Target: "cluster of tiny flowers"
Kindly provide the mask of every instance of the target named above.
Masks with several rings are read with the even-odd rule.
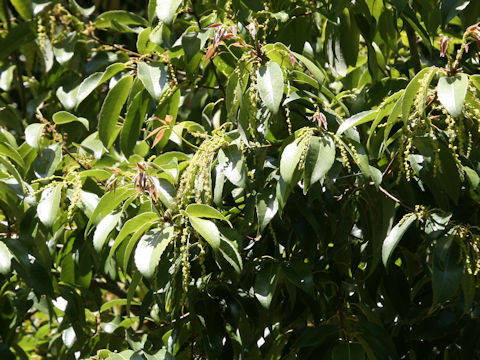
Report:
[[[465,260],[466,269],[468,274],[475,276],[480,273],[480,237],[474,234],[465,227],[459,225],[456,232],[460,240],[460,244],[459,244]]]
[[[302,151],[298,165],[298,170],[303,170],[305,166],[306,156],[308,149],[310,145],[310,141],[315,129],[308,127],[304,127],[306,128],[303,128],[299,131],[298,136],[295,141],[300,145],[303,144],[303,148]]]
[[[77,172],[74,172],[72,181],[71,182],[73,188],[73,192],[68,209],[67,210],[67,221],[71,221],[71,220],[73,216],[73,212],[75,207],[80,200],[81,198],[82,182],[80,176]]]
[[[212,136],[203,141],[200,147],[190,161],[181,178],[179,187],[176,198],[176,204],[178,208],[182,208],[190,202],[193,194],[196,203],[210,203],[212,198],[211,181],[211,167],[216,154],[219,149],[227,144],[224,131],[220,130]]]
[[[338,136],[335,134],[333,134],[333,138],[335,142],[338,146],[340,150],[340,154],[345,167],[347,168],[348,173],[351,173],[351,165],[348,157],[348,153],[345,146]]]
[[[188,228],[184,227],[183,229],[180,243],[181,243],[180,251],[182,272],[182,293],[181,304],[184,305],[188,291],[188,287],[190,283],[191,278],[190,271],[191,266],[189,260],[189,243],[190,233]]]

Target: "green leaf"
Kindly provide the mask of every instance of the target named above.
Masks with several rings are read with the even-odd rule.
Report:
[[[189,216],[190,222],[194,229],[207,241],[214,251],[218,250],[220,246],[220,234],[218,229],[216,225],[212,221],[199,218],[194,216]]]
[[[31,1],[29,0],[10,0],[11,3],[17,12],[21,15],[24,20],[29,20],[31,19],[33,14]]]
[[[17,182],[22,188],[25,192],[25,188],[23,180],[15,166],[6,158],[4,156],[0,156],[0,165],[2,165],[7,171],[10,174],[14,177]]]
[[[33,163],[33,167],[35,175],[39,178],[43,178],[47,177],[52,176],[57,169],[62,160],[62,146],[59,144],[54,144],[49,146],[42,150]]]
[[[135,253],[135,263],[137,268],[142,275],[148,278],[152,276],[157,266],[161,256],[172,239],[174,232],[174,228],[171,226],[163,229],[153,229],[143,235],[138,244]]]
[[[384,241],[382,248],[382,260],[386,268],[388,265],[388,263],[396,247],[406,231],[410,226],[418,217],[414,214],[406,214],[398,224],[393,227],[389,233]]]
[[[105,303],[103,303],[100,309],[100,312],[103,312],[112,308],[112,307],[119,306],[123,306],[127,305],[127,299],[114,299],[109,301],[108,301]],[[141,303],[137,302],[130,302],[134,305],[141,305]]]
[[[378,111],[376,110],[367,110],[369,111],[364,111],[354,115],[347,119],[342,123],[340,125],[337,131],[337,135],[339,135],[343,133],[349,129],[353,127],[373,120],[376,118]]]
[[[168,85],[167,80],[167,74],[166,69],[164,65],[160,63],[152,63],[148,64],[144,62],[138,62],[137,65],[138,77],[142,82],[145,88],[154,99],[158,101],[162,93]]]
[[[406,88],[404,94],[402,98],[402,118],[405,123],[410,115],[411,108],[414,103],[416,98],[420,97],[419,104],[425,104],[425,100],[427,96],[428,87],[433,77],[439,69],[433,67],[429,67],[422,70],[412,79]],[[422,113],[424,109],[420,109]]]
[[[148,222],[144,223],[138,227],[128,242],[123,255],[123,267],[124,271],[127,271],[130,258],[132,252],[135,246],[140,238],[144,233],[146,231],[153,225],[154,221],[150,221],[152,222]]]
[[[459,245],[455,241],[454,236],[446,236],[438,240],[433,250],[432,271],[433,303],[437,304],[449,300],[455,295],[459,288],[462,280],[463,268],[464,266]]]
[[[99,253],[102,249],[108,236],[117,225],[123,212],[119,212],[106,215],[98,224],[95,230],[93,237],[93,241],[94,249]]]
[[[294,141],[286,146],[283,151],[281,156],[280,163],[280,174],[283,179],[288,186],[291,183],[301,157],[306,145],[306,140],[299,141]]]
[[[37,207],[37,215],[40,221],[47,227],[52,227],[57,217],[60,208],[61,192],[63,184],[59,184],[57,185],[43,190],[40,201]]]
[[[212,207],[208,205],[204,204],[191,204],[187,206],[186,211],[189,216],[207,218],[212,218],[217,219],[226,220],[225,216],[222,215],[219,211]]]
[[[0,89],[4,91],[8,91],[11,87],[12,81],[14,77],[14,72],[16,67],[17,66],[13,65],[6,68],[7,69],[1,71],[0,76]]]
[[[155,11],[156,15],[160,21],[168,25],[172,23],[174,17],[179,6],[182,2],[182,0],[157,0]]]
[[[45,124],[38,123],[34,123],[27,126],[25,130],[25,140],[27,144],[36,149],[40,149],[40,142]]]
[[[157,213],[151,212],[145,212],[139,214],[125,222],[115,240],[111,248],[110,252],[109,257],[112,257],[116,250],[121,244],[126,237],[132,233],[136,232],[141,225],[148,223],[153,224],[159,217]]]
[[[135,147],[137,141],[139,137],[141,128],[144,122],[144,119],[147,112],[150,100],[143,90],[136,95],[128,108],[126,117],[120,135],[120,146],[123,152],[126,156],[131,155]]]
[[[440,101],[445,108],[454,118],[458,118],[462,114],[462,110],[466,95],[469,81],[467,74],[462,74],[454,77],[440,77],[437,88],[437,94]]]
[[[277,286],[279,266],[274,263],[268,263],[266,264],[262,264],[260,268],[257,272],[255,280],[254,287],[255,296],[262,306],[267,309],[269,308]]]
[[[244,188],[247,176],[245,166],[245,160],[242,152],[237,145],[232,145],[225,149],[220,149],[218,156],[218,160],[219,164],[222,168],[224,174],[229,181],[236,186]]]
[[[261,233],[271,221],[277,213],[279,209],[279,204],[274,190],[269,191],[263,192],[257,196],[256,210],[258,221],[258,233]]]
[[[119,72],[124,70],[126,66],[122,63],[116,63],[107,67],[107,69],[103,72],[98,72],[91,75],[82,81],[77,90],[77,91],[72,94],[76,98],[75,106],[77,106],[100,85],[111,78]]]
[[[0,241],[0,274],[4,275],[8,275],[10,272],[11,266],[11,262],[12,254],[11,254],[9,249],[8,248],[4,243]]]
[[[57,61],[62,65],[66,64],[69,60],[73,57],[77,40],[77,34],[74,30],[74,32],[69,33],[60,41],[54,43],[53,48],[53,52]]]
[[[269,64],[260,67],[257,72],[258,86],[259,93],[262,100],[266,106],[273,114],[277,113],[283,96],[284,86],[284,82],[283,73],[279,65],[275,62],[270,62]]]
[[[90,228],[92,224],[98,224],[103,217],[110,213],[119,206],[119,204],[129,197],[136,194],[136,190],[130,189],[123,187],[114,190],[106,193],[100,200],[95,210],[90,218],[85,230],[85,236],[87,235]]]
[[[147,20],[140,16],[133,13],[121,10],[113,10],[100,14],[94,23],[97,28],[112,28],[117,31],[126,32],[130,32],[134,30],[127,26],[128,25],[132,26],[135,25],[146,27],[148,24]]]
[[[132,85],[133,79],[131,76],[127,76],[118,81],[118,82],[108,93],[100,111],[98,126],[99,137],[106,148],[110,148],[115,140],[117,135],[116,126],[118,120],[123,106],[126,101]]]
[[[235,242],[225,238],[222,236],[221,238],[219,250],[217,258],[217,262],[220,255],[230,266],[231,266],[237,275],[241,273],[243,268],[243,264],[241,256],[238,250],[237,245]]]
[[[293,55],[303,63],[321,85],[324,82],[325,76],[321,69],[310,60],[306,57],[302,55],[295,52],[292,52]]]
[[[335,160],[336,149],[334,141],[329,137],[320,138],[313,135],[310,139],[310,144],[306,155],[304,177],[304,194],[311,185],[323,179],[332,166]]]
[[[33,24],[30,22],[21,22],[20,24],[14,27],[8,31],[6,36],[0,39],[0,49],[3,49],[0,52],[0,61],[2,61],[9,56],[12,52],[16,50],[21,46],[27,44],[31,42],[35,39],[35,34],[32,27]]]
[[[63,124],[73,122],[80,122],[88,131],[89,129],[89,124],[88,120],[82,117],[79,118],[72,114],[66,111],[59,111],[52,116],[53,121],[57,124]]]
[[[12,160],[19,166],[21,171],[23,172],[23,168],[25,167],[25,163],[22,157],[18,151],[9,143],[8,142],[4,142],[0,140],[0,154],[8,157]]]
[[[126,310],[127,314],[130,313],[130,306],[132,302],[132,299],[134,295],[138,285],[140,282],[142,278],[142,274],[139,272],[135,272],[133,276],[130,284],[128,288],[127,295]]]
[[[465,166],[463,167],[466,176],[473,189],[476,189],[480,183],[480,178],[477,172],[469,167]]]

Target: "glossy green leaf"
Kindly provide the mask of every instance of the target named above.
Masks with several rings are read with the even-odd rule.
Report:
[[[65,36],[62,40],[54,43],[53,48],[53,52],[57,61],[62,65],[66,64],[73,56],[75,51],[75,46],[77,42],[77,36],[76,32],[71,32]]]
[[[306,57],[300,54],[293,52],[292,53],[293,55],[301,61],[320,84],[324,83],[325,76],[321,69],[310,60]]]
[[[189,216],[207,218],[212,218],[217,219],[226,220],[224,216],[216,209],[208,205],[204,204],[191,204],[187,206],[186,211]]]
[[[33,168],[35,175],[39,178],[43,178],[48,177],[53,175],[57,168],[60,164],[62,160],[62,146],[58,144],[53,144],[43,149],[40,153],[35,160],[33,164]]]
[[[340,125],[337,131],[337,135],[339,135],[351,128],[373,120],[376,118],[378,111],[376,110],[367,110],[369,111],[364,111],[354,115],[347,119],[342,123]]]
[[[127,25],[134,26],[148,26],[148,22],[142,17],[133,13],[122,10],[112,10],[99,15],[95,21],[95,25],[99,28],[112,28],[118,31],[129,32],[134,30]]]
[[[100,221],[96,227],[93,237],[93,244],[96,251],[99,252],[101,251],[109,235],[112,231],[117,225],[123,212],[118,212],[116,213],[108,214]]]
[[[76,99],[75,103],[77,107],[88,96],[100,85],[111,78],[115,75],[121,71],[125,69],[125,64],[121,63],[116,63],[107,67],[107,69],[103,72],[98,72],[91,75],[84,79],[74,94],[71,95]]]
[[[108,93],[103,103],[99,116],[98,129],[99,137],[106,148],[110,148],[113,144],[118,133],[116,129],[117,122],[124,104],[126,101],[132,85],[133,79],[131,76],[127,76],[118,81],[118,82]]]
[[[328,136],[322,138],[313,136],[310,139],[309,147],[306,154],[304,176],[304,194],[311,185],[323,179],[332,166],[335,160],[336,149],[334,141]]]
[[[462,114],[462,110],[466,95],[469,82],[468,75],[462,74],[454,77],[446,77],[444,76],[439,79],[437,89],[437,94],[440,101],[445,108],[453,117],[458,118]]]
[[[139,214],[125,222],[115,240],[111,248],[109,256],[112,257],[116,250],[127,236],[137,231],[140,226],[149,223],[151,224],[159,218],[158,214],[151,212],[145,212]]]
[[[32,5],[30,0],[10,0],[11,3],[17,12],[21,15],[24,20],[29,20],[31,19],[33,14]]]
[[[177,10],[179,6],[182,2],[182,0],[157,0],[156,4],[155,13],[158,19],[167,25],[171,24],[175,16]]]
[[[163,229],[153,229],[143,235],[139,242],[135,251],[135,264],[140,273],[144,276],[148,278],[152,276],[156,268],[161,256],[172,239],[174,231],[173,227],[168,227]]]
[[[47,227],[52,227],[57,217],[60,208],[61,192],[63,184],[60,184],[53,186],[46,189],[42,192],[40,200],[37,207],[37,215],[40,221]]]
[[[32,147],[36,149],[40,149],[40,142],[45,124],[38,123],[34,123],[27,126],[25,130],[25,141]]]
[[[258,221],[258,232],[261,233],[271,221],[277,213],[279,209],[279,204],[276,196],[275,191],[267,191],[257,196],[256,210]]]
[[[103,303],[102,306],[100,308],[100,312],[103,312],[112,308],[112,307],[123,306],[127,305],[127,299],[116,299]],[[131,304],[136,305],[140,305],[140,303],[133,301],[135,302],[131,302]]]
[[[11,254],[9,249],[8,248],[4,243],[0,241],[0,274],[4,275],[8,275],[10,272],[11,266],[11,262],[12,254]]]
[[[265,66],[262,66],[258,69],[257,74],[258,88],[260,96],[263,102],[270,111],[275,114],[277,113],[283,96],[284,86],[284,82],[283,73],[279,65],[275,62],[271,62]]]
[[[162,93],[168,85],[167,80],[167,74],[166,69],[164,65],[160,63],[150,63],[140,62],[137,64],[138,76],[142,82],[145,88],[154,99],[158,101]]]
[[[430,83],[433,77],[439,69],[433,67],[429,67],[420,71],[410,82],[406,88],[404,94],[402,98],[402,118],[405,123],[410,115],[411,108],[417,98],[418,104],[425,104],[425,100],[427,96],[427,90]],[[423,107],[421,110],[423,113]]]
[[[394,251],[404,234],[417,218],[416,214],[408,214],[396,225],[390,231],[383,243],[382,250],[382,260],[386,268]]]
[[[193,227],[208,243],[216,252],[220,246],[220,234],[218,229],[214,222],[194,216],[190,216],[190,222]]]
[[[92,224],[98,224],[103,217],[112,212],[125,200],[129,197],[136,194],[136,190],[125,188],[123,187],[106,193],[100,200],[95,210],[90,218],[85,230],[85,234],[88,234],[89,229]]]
[[[125,120],[120,135],[120,146],[124,154],[128,156],[128,155],[132,154],[139,136],[141,128],[144,122],[149,103],[149,98],[143,92],[139,92],[135,97],[128,108]]]
[[[306,139],[301,141],[294,141],[286,146],[283,151],[281,156],[280,163],[280,174],[282,178],[288,186],[292,182],[294,174],[296,170],[300,160],[302,154],[306,146]]]
[[[59,111],[52,116],[53,121],[57,124],[63,124],[73,122],[80,122],[88,131],[89,127],[89,123],[88,120],[82,117],[77,117],[74,115],[66,111]]]
[[[128,268],[128,266],[131,256],[131,255],[136,245],[141,237],[146,231],[150,229],[154,222],[150,221],[151,222],[146,222],[140,225],[133,234],[129,240],[125,249],[123,256],[123,268],[125,272]]]

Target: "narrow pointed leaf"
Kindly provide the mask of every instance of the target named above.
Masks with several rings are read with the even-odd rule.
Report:
[[[218,229],[216,225],[212,221],[193,216],[190,216],[190,221],[193,227],[209,244],[216,252],[219,248],[220,244],[220,234]]]
[[[389,261],[396,247],[403,236],[410,226],[418,217],[414,214],[409,214],[403,218],[401,222],[394,226],[389,233],[384,241],[382,248],[382,260],[386,268]]]
[[[109,214],[102,219],[98,224],[95,230],[93,237],[93,244],[96,251],[99,252],[101,251],[108,236],[111,232],[117,225],[122,213],[118,211],[117,213]]]
[[[8,248],[3,242],[0,242],[0,274],[5,275],[6,275],[10,272],[11,266],[11,258],[12,256],[9,249]]]
[[[99,117],[98,128],[99,137],[106,148],[110,148],[115,140],[117,133],[115,128],[121,111],[130,91],[133,80],[132,76],[126,76],[119,81],[108,93],[102,106]]]
[[[138,215],[130,219],[123,225],[112,246],[109,256],[112,257],[115,251],[121,244],[126,237],[140,228],[140,226],[146,223],[153,223],[153,221],[159,218],[158,214],[151,212],[145,212]]]

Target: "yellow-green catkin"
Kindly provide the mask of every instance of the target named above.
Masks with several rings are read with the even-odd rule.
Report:
[[[285,108],[286,121],[289,135],[293,134],[292,133],[292,124],[290,114],[290,108],[288,104],[287,105],[286,103]],[[291,89],[290,81],[287,81],[287,92],[286,97],[288,98],[290,97]]]
[[[344,144],[336,134],[332,134],[333,138],[340,150],[340,154],[345,167],[347,168],[347,172],[350,173],[351,173],[351,165],[348,157],[348,153]]]
[[[77,205],[81,198],[82,182],[80,176],[77,172],[74,172],[72,181],[71,182],[73,189],[72,197],[71,197],[69,206],[67,210],[67,221],[70,222],[73,216],[73,212],[75,208],[76,204]]]
[[[310,145],[311,137],[313,136],[315,129],[307,127],[306,127],[304,128],[303,128],[299,131],[298,136],[295,141],[300,145],[304,144],[303,145],[302,152],[299,160],[298,167],[299,170],[303,170],[305,166],[306,156],[308,149]]]
[[[177,208],[182,208],[193,200],[197,203],[203,203],[208,204],[212,201],[211,178],[211,168],[216,154],[219,149],[228,144],[225,138],[225,131],[222,129],[203,141],[199,148],[190,161],[188,166],[182,174],[175,202]]]
[[[411,176],[411,169],[408,157],[410,155],[412,147],[412,139],[413,138],[409,137],[406,142],[405,148],[403,154],[403,168],[406,180],[410,182]]]
[[[190,236],[190,232],[188,227],[184,227],[181,238],[180,245],[181,243],[180,252],[181,259],[182,277],[182,292],[181,305],[185,304],[186,297],[188,292],[188,288],[191,280],[190,269],[189,255],[190,255],[189,249],[190,245],[189,242]]]

